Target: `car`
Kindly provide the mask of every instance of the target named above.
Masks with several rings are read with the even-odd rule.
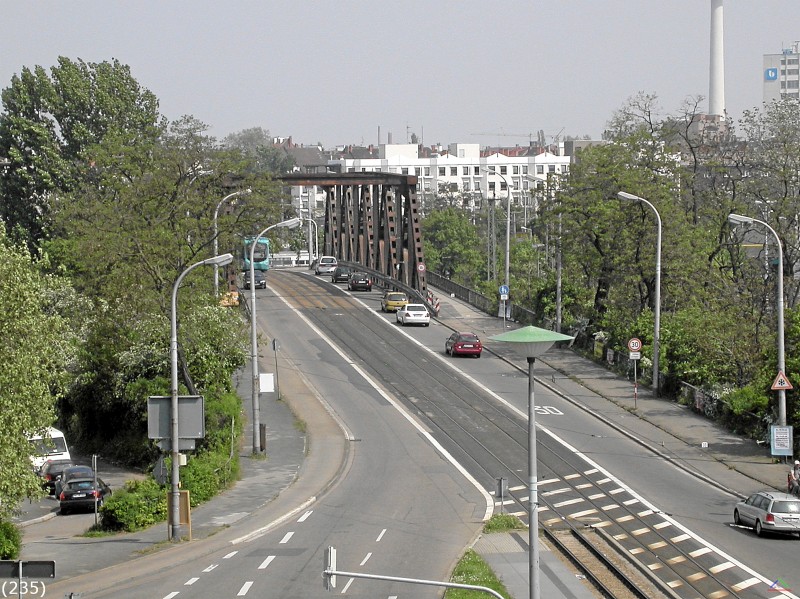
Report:
[[[111,488],[101,479],[92,477],[82,477],[72,479],[66,483],[58,496],[61,514],[65,515],[76,510],[88,510],[93,511],[96,504],[97,508],[102,506],[106,497],[110,496],[112,492]]]
[[[371,291],[372,287],[372,281],[370,277],[367,273],[357,271],[350,274],[348,281],[348,289],[352,291],[356,290]]]
[[[61,475],[64,469],[76,465],[72,460],[58,459],[46,461],[42,467],[40,474],[42,478],[42,488],[48,491],[51,496],[55,493],[55,487],[57,478]]]
[[[445,352],[451,356],[460,355],[468,355],[480,358],[482,351],[482,343],[478,336],[474,333],[468,332],[455,332],[445,341]]]
[[[384,312],[395,312],[404,306],[409,303],[406,293],[394,291],[386,291],[381,301],[381,310]]]
[[[76,478],[94,478],[94,471],[90,466],[80,465],[73,465],[63,469],[60,475],[56,479],[54,489],[54,494],[58,497],[62,490],[64,485],[69,481]]]
[[[347,282],[352,272],[352,268],[345,266],[337,266],[333,272],[331,276],[331,281],[334,283],[338,283]]]
[[[430,322],[430,315],[424,304],[407,304],[396,311],[396,321],[404,326],[411,324],[421,324],[424,326],[429,326]]]
[[[332,274],[338,266],[338,261],[336,257],[332,256],[321,256],[315,268],[315,275],[328,274]]]
[[[256,289],[266,289],[266,277],[264,271],[260,270],[254,270],[254,274],[255,286]],[[244,289],[250,289],[250,271],[246,270],[244,273]]]
[[[761,536],[766,532],[773,532],[800,535],[800,499],[790,494],[770,491],[762,491],[750,495],[747,499],[737,503],[734,510],[734,523],[738,525],[751,526],[757,535]]]

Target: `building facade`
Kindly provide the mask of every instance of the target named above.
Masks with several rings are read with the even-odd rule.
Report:
[[[800,98],[800,42],[795,42],[792,46],[783,49],[781,54],[768,54],[763,56],[763,101],[767,103],[784,98]]]

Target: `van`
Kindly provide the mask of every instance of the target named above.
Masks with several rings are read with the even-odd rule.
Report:
[[[59,430],[49,426],[45,431],[44,435],[32,435],[28,437],[31,447],[31,453],[30,458],[35,470],[39,471],[47,460],[70,460],[71,458],[64,434]]]

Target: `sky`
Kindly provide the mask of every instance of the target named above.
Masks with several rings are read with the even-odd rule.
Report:
[[[190,114],[209,126],[208,133],[217,138],[256,126],[300,144],[326,146],[409,142],[413,133],[424,145],[464,143],[498,146],[525,145],[542,130],[548,142],[569,135],[598,139],[614,113],[639,92],[657,95],[662,116],[679,113],[686,100],[702,96],[702,110],[708,109],[710,0],[495,0],[316,0],[177,1],[167,0],[38,1],[1,0],[0,5],[0,88],[6,89],[23,67],[52,67],[60,56],[92,63],[116,59],[129,66],[135,79],[159,98],[161,113],[171,121]],[[762,102],[762,55],[777,53],[800,39],[800,2],[796,0],[725,0],[725,108],[733,121]]]

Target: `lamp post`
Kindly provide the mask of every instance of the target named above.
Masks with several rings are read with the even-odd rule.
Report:
[[[764,221],[742,215],[731,213],[728,217],[728,222],[734,226],[742,224],[759,224],[766,228],[775,238],[778,248],[777,302],[777,333],[778,369],[779,373],[785,373],[784,317],[783,268],[783,252],[782,243],[776,231]],[[779,426],[786,426],[786,394],[785,389],[778,389],[779,405]]]
[[[528,458],[529,528],[529,599],[540,599],[540,581],[538,535],[538,487],[534,385],[534,369],[535,359],[546,352],[554,343],[573,339],[567,335],[532,326],[528,326],[488,338],[491,340],[516,344],[526,357],[528,366]]]
[[[171,539],[175,541],[180,539],[180,513],[179,508],[180,492],[179,449],[178,390],[178,373],[177,306],[177,292],[183,278],[194,268],[205,265],[223,266],[233,261],[233,254],[227,253],[206,259],[191,265],[182,272],[174,283],[171,298],[171,336],[170,349],[171,371],[171,463],[171,487],[172,503],[169,516],[170,522]]]
[[[309,213],[307,218],[303,217],[303,220],[307,220],[309,223],[309,253],[310,265],[318,256],[318,223],[314,220],[312,211],[309,209],[300,209],[301,216],[305,212]],[[313,233],[313,241],[311,237]],[[312,224],[313,226],[313,232],[312,231]]]
[[[657,224],[656,262],[655,285],[654,318],[653,359],[653,368],[652,373],[654,390],[657,396],[660,394],[659,358],[660,346],[660,315],[661,309],[660,305],[661,277],[661,255],[662,233],[662,221],[659,212],[652,203],[645,199],[632,194],[620,191],[617,195],[619,199],[637,201],[645,204],[651,208],[656,216]]]
[[[224,197],[216,206],[213,217],[213,251],[214,255],[218,255],[218,214],[221,207],[228,200],[238,196],[252,193],[252,189],[248,188],[247,189],[234,192]],[[214,270],[214,298],[218,297],[219,293],[219,287],[218,266],[215,265]]]
[[[511,219],[511,205],[512,197],[511,188],[505,176],[496,171],[496,169],[487,167],[483,169],[488,173],[500,176],[506,184],[508,196],[507,203],[507,217],[506,228],[505,251],[504,279],[504,283],[508,288],[510,285],[509,276],[510,254],[510,241]]]
[[[250,247],[249,257],[250,303],[251,325],[251,352],[252,386],[251,394],[253,417],[253,453],[260,453],[261,447],[259,405],[259,382],[256,316],[254,261],[255,248],[259,239],[265,235],[268,231],[274,228],[295,228],[302,223],[302,218],[296,217],[272,225],[267,227],[255,237]]]

